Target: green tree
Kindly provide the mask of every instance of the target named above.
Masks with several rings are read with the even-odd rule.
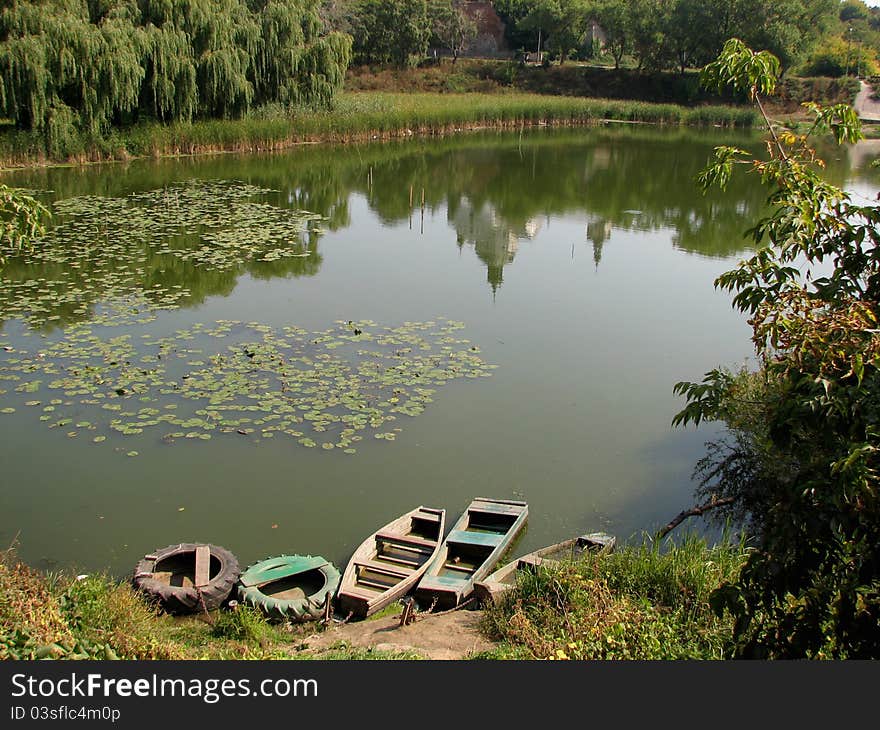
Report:
[[[664,0],[632,0],[629,4],[629,31],[633,52],[640,70],[656,71],[666,66],[666,39],[664,34],[667,24],[666,17],[668,9]]]
[[[627,0],[597,0],[592,9],[592,15],[604,31],[606,39],[605,43],[614,60],[616,69],[620,68],[623,57],[630,52],[631,48],[629,13],[629,5]]]
[[[715,285],[734,293],[734,305],[749,316],[761,370],[738,376],[719,370],[709,372],[701,383],[679,383],[674,389],[689,401],[674,423],[720,420],[731,426],[731,438],[715,444],[700,465],[704,493],[731,499],[733,516],[748,516],[757,544],[737,580],[722,587],[713,595],[716,608],[733,612],[739,654],[746,657],[810,657],[875,658],[880,656],[880,495],[877,478],[880,419],[880,205],[859,203],[822,178],[823,167],[810,144],[814,135],[830,133],[839,144],[860,138],[858,119],[850,107],[807,105],[815,120],[807,134],[796,134],[766,119],[770,132],[766,158],[754,159],[742,150],[720,146],[701,182],[724,186],[737,166],[743,165],[770,187],[771,212],[749,232],[757,247],[753,255],[719,278]],[[763,114],[763,99],[773,92],[782,64],[768,51],[756,53],[736,39],[727,42],[718,60],[704,68],[704,83],[747,93]]]
[[[564,63],[569,54],[583,44],[586,33],[589,28],[588,19],[589,8],[586,0],[534,0],[528,13],[521,22],[521,28],[541,32],[544,48],[550,49],[559,60],[560,65]]]
[[[429,7],[433,41],[439,46],[450,51],[453,57],[453,65],[457,60],[459,56],[477,36],[477,23],[465,12],[462,0],[431,0]]]
[[[353,15],[351,19],[355,59],[359,63],[391,63],[402,68],[420,60],[426,55],[431,31],[427,0],[361,0],[353,6]]]
[[[857,20],[867,20],[870,15],[870,8],[861,0],[846,0],[841,4],[838,17],[841,21],[846,22]]]
[[[195,117],[233,117],[247,112],[256,103],[326,105],[341,87],[350,56],[350,38],[337,32],[324,33],[317,0],[58,0],[53,2],[23,0],[5,5],[0,15],[0,112],[22,128],[45,134],[47,151],[54,154],[66,135],[82,133],[98,137],[112,124],[121,125],[145,115],[164,121],[187,121]]]
[[[523,27],[523,21],[532,10],[533,0],[495,0],[494,5],[496,11],[505,25],[505,35],[510,46],[515,49],[532,51],[537,48],[538,38],[538,28]]]
[[[715,0],[672,0],[663,18],[665,22],[664,34],[667,41],[667,48],[670,58],[682,74],[688,66],[702,65],[715,57],[720,49],[707,47],[707,39],[703,29],[711,27],[714,22]]]

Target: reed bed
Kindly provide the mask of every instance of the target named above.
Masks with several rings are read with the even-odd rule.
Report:
[[[43,163],[99,161],[144,156],[161,156],[229,151],[267,151],[313,142],[346,142],[423,135],[443,135],[481,128],[517,128],[535,126],[575,126],[611,122],[747,128],[757,126],[758,120],[752,109],[722,106],[684,107],[670,104],[526,94],[348,92],[339,96],[331,110],[289,110],[279,107],[264,108],[237,120],[205,120],[165,125],[151,121],[123,129],[113,129],[103,136],[70,134],[61,140],[48,139],[45,135],[9,129],[0,135],[0,164],[7,167]]]

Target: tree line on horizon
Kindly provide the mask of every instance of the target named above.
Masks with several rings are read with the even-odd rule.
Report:
[[[317,0],[58,0],[48,3],[37,0],[4,0],[0,6],[0,115],[13,121],[19,128],[46,133],[48,137],[63,135],[74,127],[93,134],[147,117],[164,122],[189,121],[198,118],[234,118],[265,104],[327,106],[342,85],[351,57],[351,37],[325,28]]]
[[[457,59],[478,36],[477,16],[466,0],[55,0],[0,0],[0,115],[19,128],[44,134],[48,149],[64,147],[64,137],[75,132],[98,137],[109,129],[151,119],[166,123],[214,118],[237,118],[268,104],[283,108],[328,107],[342,87],[349,64],[388,64],[404,67],[424,60],[433,46]],[[700,66],[715,57],[726,39],[737,37],[780,58],[783,68],[805,61],[824,33],[838,38],[812,59],[820,72],[863,64],[853,55],[840,61],[841,29],[845,24],[846,51],[869,49],[874,39],[880,44],[880,12],[858,0],[642,0],[495,0],[494,7],[505,23],[508,47],[515,49],[546,49],[559,63],[570,57],[594,57],[601,52],[618,66],[625,60],[644,72]],[[864,71],[871,72],[870,59],[864,58]]]

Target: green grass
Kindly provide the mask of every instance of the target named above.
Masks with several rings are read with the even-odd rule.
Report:
[[[339,96],[332,110],[287,112],[279,108],[261,109],[240,120],[210,120],[173,124],[145,123],[124,129],[113,129],[103,137],[72,132],[50,144],[42,134],[13,130],[0,133],[0,163],[5,166],[64,161],[85,162],[145,156],[187,155],[205,152],[273,150],[308,142],[345,142],[381,138],[447,134],[469,129],[489,127],[514,128],[537,125],[574,125],[597,124],[607,120],[668,125],[751,127],[757,124],[756,114],[748,108],[720,106],[685,107],[668,104],[521,93],[425,93],[351,92]]]
[[[483,615],[482,630],[499,644],[494,650],[472,655],[472,659],[511,660],[534,659],[722,659],[731,656],[731,619],[718,617],[710,610],[709,597],[714,589],[737,574],[747,554],[744,545],[725,543],[712,547],[689,536],[676,545],[646,542],[605,556],[588,555],[577,561],[522,574],[517,588]],[[232,611],[213,612],[210,616],[174,617],[160,614],[127,584],[118,582],[105,575],[91,575],[79,580],[59,574],[43,575],[24,566],[9,552],[0,554],[0,660],[11,658],[117,659],[287,659],[358,660],[419,658],[415,653],[384,652],[340,642],[317,654],[302,652],[304,637],[321,629],[318,625],[287,626],[268,623],[257,611],[241,606]],[[395,604],[384,615],[400,610]]]
[[[492,659],[722,659],[730,657],[732,629],[730,617],[718,618],[709,607],[709,595],[716,587],[737,574],[746,556],[743,545],[724,544],[710,548],[700,540],[689,536],[679,544],[662,548],[650,542],[634,547],[626,547],[606,557],[587,555],[583,559],[521,575],[516,591],[486,613],[483,626],[490,636],[501,642],[499,648],[475,658]]]
[[[289,658],[296,650],[299,637],[316,630],[316,626],[287,628],[267,623],[258,613],[242,607],[234,611],[213,612],[211,616],[173,617],[161,614],[128,585],[101,574],[89,575],[81,579],[66,575],[43,575],[20,563],[11,550],[0,554],[0,660],[47,658],[76,659],[256,659]]]

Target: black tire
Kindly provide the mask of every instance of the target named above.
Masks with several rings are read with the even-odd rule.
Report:
[[[163,561],[178,555],[194,552],[199,545],[194,543],[181,543],[158,550],[140,561],[134,571],[133,582],[134,587],[155,601],[168,613],[177,614],[195,613],[204,610],[211,611],[220,607],[228,598],[241,573],[237,558],[225,548],[214,545],[208,545],[212,561],[217,560],[220,566],[208,584],[200,589],[193,587],[173,586],[159,581],[152,577],[155,566]]]

